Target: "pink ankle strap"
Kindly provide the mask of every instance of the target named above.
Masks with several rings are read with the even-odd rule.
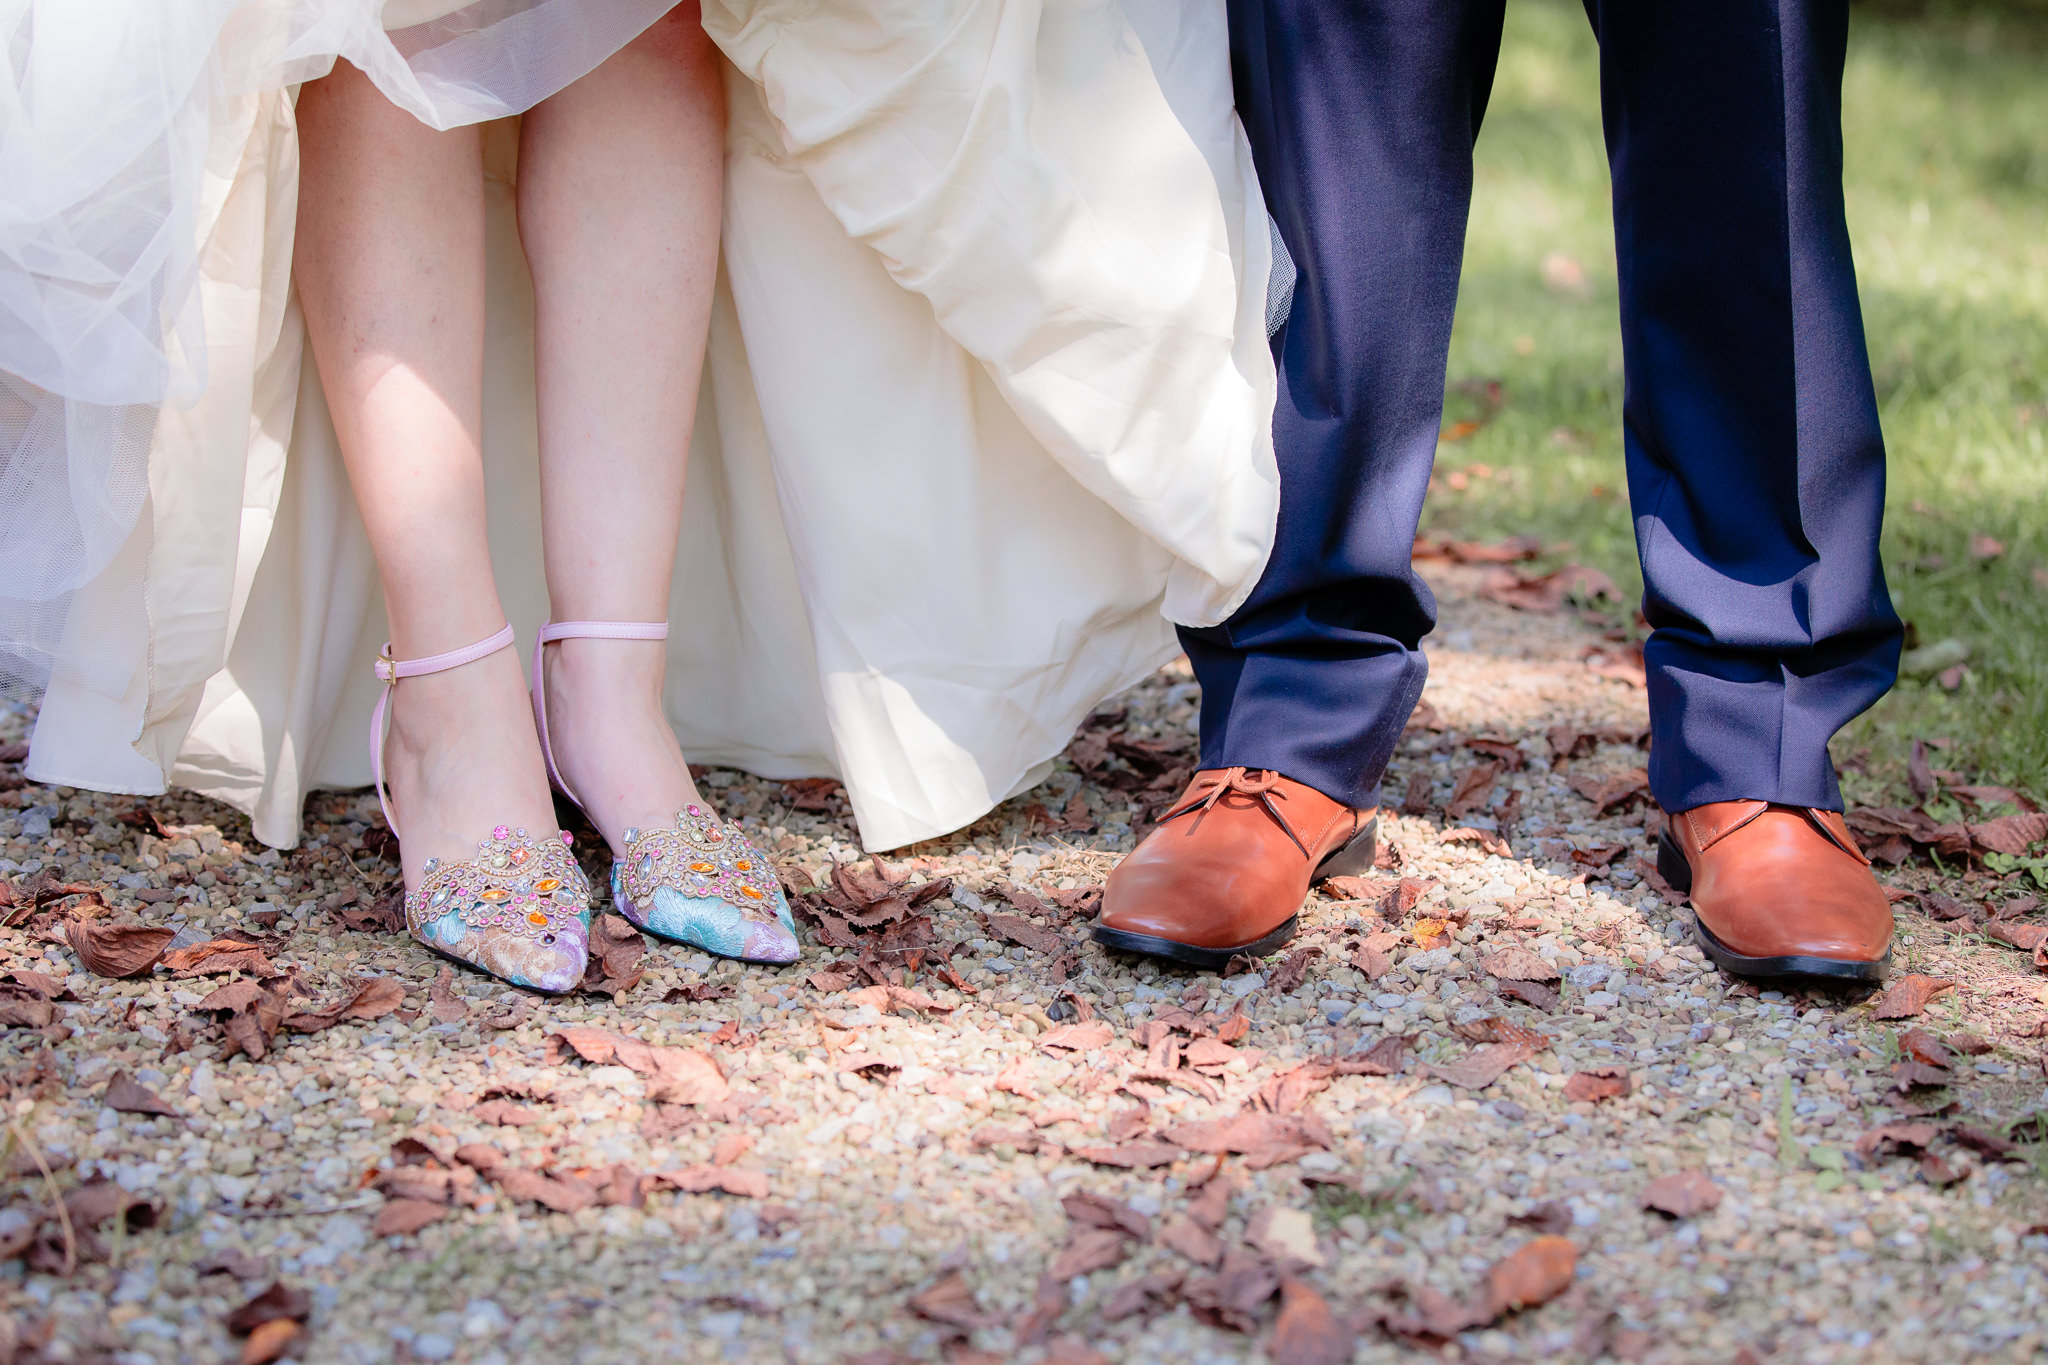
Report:
[[[550,623],[541,628],[536,649],[537,658],[539,647],[549,643],[572,638],[590,638],[628,640],[665,640],[669,633],[669,622],[621,622],[575,621]]]
[[[572,621],[550,623],[542,626],[536,641],[530,678],[530,686],[537,730],[549,776],[556,789],[581,809],[583,804],[570,790],[561,776],[552,753],[546,710],[543,659],[544,647],[549,643],[578,638],[649,641],[665,640],[670,632],[668,622],[628,622]]]
[[[388,733],[389,698],[399,679],[443,672],[478,660],[514,644],[515,630],[509,623],[498,632],[484,640],[462,648],[423,658],[398,660],[391,656],[392,645],[387,641],[375,665],[376,676],[387,684],[375,706],[371,720],[371,763],[374,783],[382,813],[393,836],[400,837],[398,825],[388,800],[383,768],[383,755]]]

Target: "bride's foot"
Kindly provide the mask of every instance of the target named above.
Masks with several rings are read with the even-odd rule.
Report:
[[[518,985],[550,991],[571,990],[584,976],[589,926],[590,888],[559,833],[516,651],[503,648],[441,671],[409,674],[391,691],[389,736],[382,743],[382,765],[400,838],[408,927],[421,942]]]
[[[560,781],[607,840],[614,854],[613,900],[621,915],[646,931],[724,956],[775,963],[794,961],[799,952],[794,926],[772,865],[735,824],[723,821],[698,791],[661,704],[666,649],[660,640],[569,636],[543,649],[538,681],[545,706],[547,740]]]

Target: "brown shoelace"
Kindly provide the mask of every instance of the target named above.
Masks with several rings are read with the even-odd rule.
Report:
[[[1309,851],[1278,807],[1271,794],[1281,780],[1281,773],[1232,766],[1200,781],[1208,784],[1205,791],[1199,786],[1190,792],[1184,803],[1161,818],[1160,824],[1190,813],[1205,813],[1228,795],[1238,795],[1255,799],[1266,812],[1307,858]]]

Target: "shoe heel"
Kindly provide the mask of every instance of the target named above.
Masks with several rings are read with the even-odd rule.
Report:
[[[1674,890],[1688,895],[1692,887],[1692,872],[1688,862],[1667,831],[1660,831],[1658,837],[1657,869],[1660,875]]]
[[[1312,885],[1334,876],[1356,876],[1370,874],[1376,861],[1378,817],[1375,817],[1347,843],[1331,854],[1316,869],[1311,880]]]

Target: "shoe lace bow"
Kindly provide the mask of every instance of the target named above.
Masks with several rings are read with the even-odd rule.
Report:
[[[1204,814],[1227,797],[1235,795],[1255,800],[1306,857],[1310,856],[1308,848],[1292,827],[1275,801],[1273,794],[1283,777],[1276,771],[1231,767],[1199,779],[1180,805],[1161,818],[1160,825],[1187,814]]]

